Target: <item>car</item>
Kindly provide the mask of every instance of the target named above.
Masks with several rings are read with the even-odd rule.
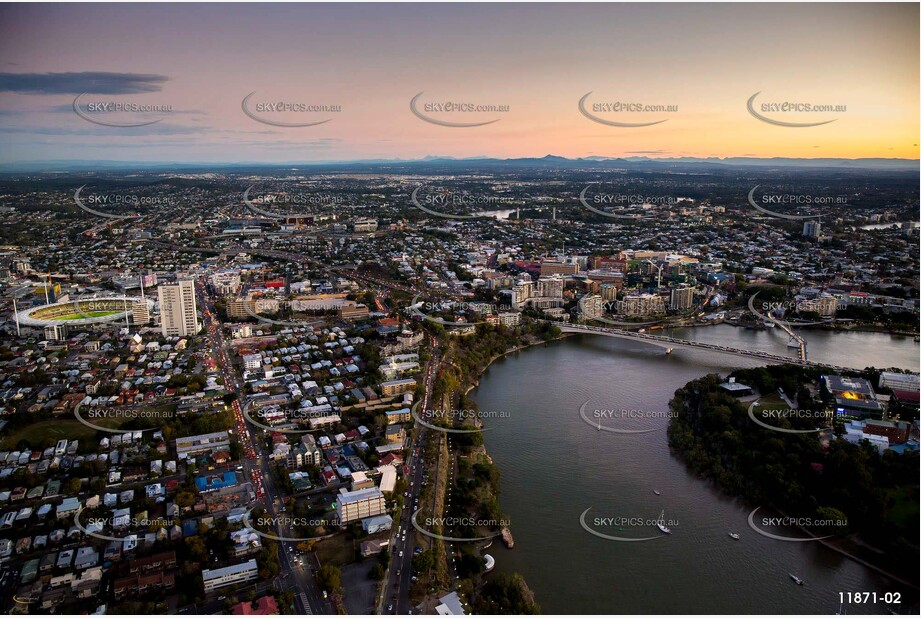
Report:
[[[393,604],[389,604],[387,610],[389,612],[393,611]]]
[[[401,570],[399,569],[397,569],[396,574],[396,575],[398,578],[401,574]]]
[[[403,553],[405,553],[401,550],[399,553],[399,557],[403,558]]]

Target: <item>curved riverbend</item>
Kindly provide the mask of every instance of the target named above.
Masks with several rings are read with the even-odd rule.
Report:
[[[698,351],[676,351],[666,356],[660,349],[630,341],[590,336],[575,336],[497,359],[471,394],[482,410],[508,410],[510,415],[484,436],[485,445],[501,473],[501,504],[515,525],[516,549],[496,553],[496,570],[522,573],[545,613],[832,613],[839,610],[839,592],[900,591],[904,603],[917,604],[917,593],[817,543],[784,543],[753,533],[746,523],[753,506],[725,497],[711,485],[687,472],[683,463],[668,452],[664,413],[675,390],[703,374],[761,365],[758,361]],[[918,370],[918,345],[910,338],[871,333],[809,332],[810,358],[843,364],[859,359],[877,367],[900,366]],[[661,541],[642,543],[613,543],[583,530],[579,516],[590,506],[594,516],[656,518],[663,509],[672,533]],[[786,347],[786,340],[770,331],[749,331],[727,326],[669,331],[672,336],[775,351]],[[631,429],[660,429],[648,433],[625,435],[597,430],[580,418],[580,406],[590,398],[590,409],[625,409],[649,411],[649,417],[602,421]],[[886,613],[885,606],[844,606],[849,613]],[[650,528],[620,530],[607,528],[615,536],[649,536]],[[792,571],[807,582],[804,587],[795,586],[788,576]],[[728,537],[729,531],[741,534],[739,542]]]

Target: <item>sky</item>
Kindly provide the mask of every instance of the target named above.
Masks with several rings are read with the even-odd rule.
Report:
[[[5,4],[0,12],[0,163],[40,161],[213,162],[293,162],[420,158],[430,156],[517,158],[553,155],[569,157],[919,157],[919,4],[654,4],[189,4]],[[108,111],[102,103],[160,106],[156,111]],[[806,112],[805,104],[831,107]],[[278,103],[295,109],[275,112]],[[453,112],[438,106],[455,103]]]

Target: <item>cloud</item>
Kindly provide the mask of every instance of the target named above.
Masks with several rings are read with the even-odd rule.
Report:
[[[0,92],[14,92],[24,94],[69,94],[78,95],[82,93],[107,94],[113,95],[146,93],[161,91],[162,84],[170,79],[164,75],[106,72],[69,72],[65,73],[0,73]]]
[[[65,103],[67,104],[52,105],[39,110],[28,110],[28,114],[36,111],[42,111],[46,112],[72,114],[74,113],[73,104],[71,103]],[[199,116],[204,116],[208,114],[205,111],[196,109],[182,110],[171,109],[169,113],[170,116],[182,115]],[[81,109],[86,106],[81,105]]]
[[[638,151],[626,151],[626,154],[641,155],[666,154],[670,154],[670,151],[662,150],[642,150]]]
[[[76,136],[114,136],[163,135],[177,135],[200,134],[211,130],[205,127],[193,127],[164,123],[158,123],[140,127],[119,127],[119,133],[114,132],[111,128],[99,128],[91,127],[81,128],[59,127],[15,126],[0,127],[0,133],[7,134],[54,135],[61,136],[69,135]]]

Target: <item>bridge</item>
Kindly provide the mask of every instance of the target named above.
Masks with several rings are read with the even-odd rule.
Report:
[[[591,334],[638,341],[663,348],[669,353],[676,348],[696,349],[765,360],[774,363],[781,363],[797,365],[805,367],[825,367],[840,371],[853,371],[852,368],[843,367],[810,361],[802,358],[793,358],[779,354],[754,350],[750,350],[673,338],[617,329],[577,324],[564,324],[556,322],[551,322],[565,333],[572,333]]]

